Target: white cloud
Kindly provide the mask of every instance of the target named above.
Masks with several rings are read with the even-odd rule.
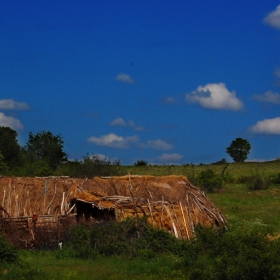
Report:
[[[165,104],[175,104],[176,102],[175,98],[173,97],[168,97],[166,98],[165,98],[161,101]]]
[[[23,102],[17,102],[12,99],[3,99],[1,100],[0,101],[0,109],[9,110],[27,110],[29,109],[29,105],[27,103]]]
[[[173,148],[173,146],[164,141],[159,139],[155,140],[149,140],[146,142],[141,142],[139,137],[137,135],[125,137],[119,136],[113,133],[112,133],[98,137],[93,136],[89,138],[88,137],[88,142],[93,143],[100,146],[104,146],[114,148],[128,149],[132,147],[147,148],[158,150],[169,150]]]
[[[124,119],[120,117],[115,119],[109,124],[112,126],[118,126],[127,127],[131,127],[136,131],[144,131],[144,128],[141,126],[135,126],[137,125],[133,122],[135,121],[130,120],[127,122],[123,120]]]
[[[158,139],[156,140],[150,140],[146,142],[148,143],[143,144],[144,146],[145,147],[157,150],[169,150],[173,149],[173,146],[162,140]]]
[[[120,82],[130,84],[134,84],[135,82],[135,81],[130,75],[123,73],[121,73],[116,76],[116,80]]]
[[[276,104],[280,104],[280,94],[275,92],[269,91],[268,91],[263,94],[256,94],[253,98],[253,99],[263,102],[268,102]]]
[[[19,129],[19,130],[23,129],[23,126],[21,122],[17,119],[13,117],[6,116],[4,113],[0,112],[0,126],[9,127],[15,130]]]
[[[280,5],[278,5],[276,9],[274,10],[276,11],[271,12],[268,16],[264,18],[264,22],[278,29],[280,29]]]
[[[200,86],[194,91],[186,95],[186,102],[196,103],[203,107],[211,109],[216,109],[231,110],[236,111],[242,109],[243,105],[242,101],[236,98],[236,95],[234,91],[230,92],[226,87],[225,83],[216,83],[212,84],[207,84],[204,86]]]
[[[267,119],[260,121],[259,120],[256,124],[251,127],[250,126],[250,131],[254,133],[263,134],[280,134],[280,117],[278,117],[271,119]]]
[[[133,145],[138,144],[140,140],[138,136],[136,136],[138,135],[125,137],[119,136],[113,133],[110,133],[110,134],[99,137],[91,136],[93,137],[88,138],[88,142],[90,142],[100,146],[105,146],[113,148],[121,148],[123,149],[130,148],[132,144]]]
[[[115,119],[109,124],[112,126],[127,126],[127,123],[120,117]]]
[[[181,161],[184,157],[185,156],[176,153],[170,154],[166,154],[166,153],[162,155],[157,158],[158,161],[162,163],[177,163]]]

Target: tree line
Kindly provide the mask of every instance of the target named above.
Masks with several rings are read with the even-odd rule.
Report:
[[[2,127],[0,129],[0,175],[19,176],[39,176],[62,175],[77,177],[92,177],[96,175],[103,176],[114,175],[118,175],[119,171],[120,161],[116,161],[112,162],[108,159],[101,159],[95,155],[91,156],[87,154],[80,160],[69,161],[67,153],[64,150],[64,142],[62,137],[60,134],[56,135],[49,131],[41,131],[35,134],[31,132],[29,134],[28,140],[25,146],[21,146],[17,141],[18,133],[9,127]]]
[[[108,159],[100,159],[98,156],[86,154],[82,160],[69,161],[68,156],[64,150],[64,142],[61,134],[55,135],[49,131],[41,131],[35,134],[30,131],[28,140],[25,146],[21,146],[18,142],[17,138],[18,136],[17,132],[9,127],[2,127],[0,129],[0,174],[12,176],[40,176],[61,175],[77,177],[110,176],[111,175],[122,175],[123,169],[119,168],[121,164],[120,160],[112,162]],[[251,148],[251,144],[246,139],[236,138],[225,151],[236,162],[244,162],[247,158]],[[135,164],[136,166],[143,165],[149,165],[145,160],[138,160]],[[226,163],[225,159],[220,163]]]

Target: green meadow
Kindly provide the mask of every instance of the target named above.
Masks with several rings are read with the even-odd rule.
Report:
[[[222,212],[228,221],[228,233],[221,239],[220,234],[212,233],[203,233],[194,244],[183,245],[182,250],[178,254],[168,251],[164,254],[148,254],[144,256],[131,258],[124,256],[109,256],[97,255],[92,258],[78,257],[67,247],[62,250],[20,251],[18,261],[11,264],[0,262],[0,279],[208,279],[280,279],[280,264],[276,255],[280,253],[280,245],[278,240],[266,242],[267,236],[274,237],[280,236],[280,184],[270,179],[280,177],[280,160],[270,162],[256,163],[230,163],[225,170],[229,179],[219,191],[206,194]],[[211,169],[218,175],[222,173],[225,168],[225,164],[201,165],[167,166],[121,166],[123,174],[152,175],[156,176],[167,175],[183,175],[188,177],[191,182],[196,180],[197,176],[203,171]],[[271,182],[266,189],[256,190],[248,189],[244,178],[257,175]],[[258,245],[258,237],[261,241]]]

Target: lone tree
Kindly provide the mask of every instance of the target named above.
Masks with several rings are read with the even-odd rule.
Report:
[[[67,155],[62,148],[64,143],[61,135],[53,135],[53,133],[49,131],[42,131],[34,135],[31,131],[29,134],[29,138],[27,143],[24,148],[26,153],[27,159],[30,162],[43,161],[47,163],[50,167],[54,169],[60,164],[67,161]]]
[[[234,161],[237,162],[243,162],[247,159],[251,149],[251,145],[246,139],[240,138],[236,138],[236,139],[232,141],[231,145],[228,148],[227,146],[226,153],[230,156],[231,156]]]

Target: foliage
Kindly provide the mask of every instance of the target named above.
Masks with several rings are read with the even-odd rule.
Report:
[[[270,180],[265,178],[259,174],[256,174],[248,176],[243,176],[239,177],[237,182],[243,184],[244,184],[247,186],[248,190],[264,190],[268,188],[271,182],[270,181]]]
[[[29,138],[27,143],[24,148],[26,155],[27,161],[31,163],[37,162],[39,160],[44,161],[54,170],[60,164],[67,161],[67,154],[63,150],[63,145],[64,143],[61,135],[53,135],[53,133],[49,131],[42,131],[34,135],[31,131],[29,134]]]
[[[120,161],[116,161],[112,162],[108,159],[107,158],[101,159],[96,155],[89,156],[88,154],[84,156],[82,161],[80,161],[68,162],[67,167],[68,165],[68,171],[64,172],[62,171],[63,174],[81,178],[85,177],[90,178],[96,176],[105,176],[122,175],[125,173],[121,172],[121,165]]]
[[[226,164],[220,175],[216,173],[213,169],[208,169],[201,171],[195,180],[196,184],[203,189],[208,192],[213,192],[218,191],[223,187],[224,187],[226,183],[230,180],[230,176],[227,172],[226,174],[225,172],[229,164]]]
[[[280,184],[280,173],[277,173],[279,174],[270,177],[270,182],[273,184]]]
[[[1,126],[0,129],[0,151],[1,151],[5,161],[7,164],[9,168],[13,168],[18,165],[21,159],[21,148],[19,144],[18,145],[17,136],[18,136],[17,132],[9,127],[5,127]]]
[[[237,162],[243,162],[247,159],[251,149],[251,145],[246,139],[240,138],[236,138],[236,139],[232,141],[231,145],[228,148],[227,146],[226,153],[230,156],[231,156],[234,161]]]
[[[222,158],[222,159],[211,164],[227,164],[227,160],[224,158]]]
[[[201,171],[200,173],[196,179],[196,184],[200,187],[209,192],[213,192],[218,189],[220,188],[221,181],[220,177],[216,174],[215,173],[212,169],[207,169],[209,170]]]
[[[66,246],[66,250],[74,250],[76,257],[85,258],[90,258],[98,256],[96,255],[112,256],[119,255],[131,258],[131,257],[148,258],[154,257],[156,254],[171,253],[180,253],[181,249],[182,243],[170,234],[162,230],[158,230],[148,224],[145,219],[127,219],[121,222],[112,221],[90,227],[85,225],[73,227],[66,238],[65,242]]]
[[[205,279],[209,280],[213,279],[217,280],[222,279],[224,280],[229,279],[279,279],[280,275],[280,260],[278,257],[280,250],[279,241],[270,241],[264,232],[259,231],[255,232],[225,232],[221,230],[216,230],[204,228],[197,228],[197,232],[196,239],[189,243],[186,249],[185,264],[187,279],[195,279],[199,280]]]
[[[0,262],[5,262],[12,263],[16,261],[18,257],[17,251],[16,251],[14,247],[7,242],[2,234],[0,234]]]
[[[15,168],[9,173],[16,176],[50,176],[54,174],[54,171],[46,161],[42,159],[39,159],[33,162],[26,162],[24,166]]]
[[[148,165],[147,161],[142,160],[138,160],[133,164],[136,166],[147,166]]]
[[[4,157],[0,149],[0,174],[4,174],[8,171],[8,167],[6,162],[5,161]]]

